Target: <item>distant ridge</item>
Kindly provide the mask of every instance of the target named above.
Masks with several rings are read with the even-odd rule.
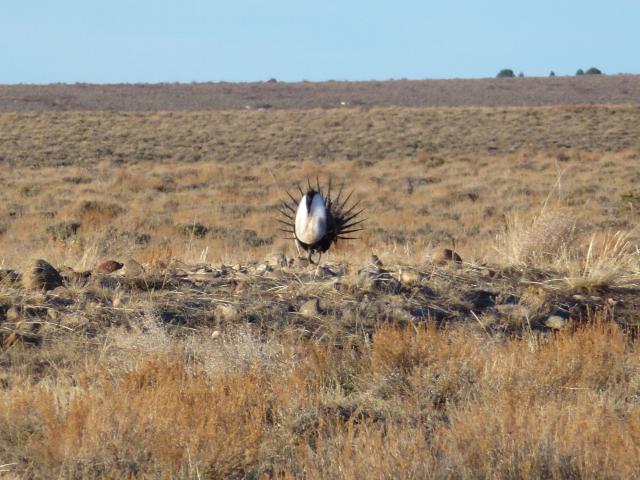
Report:
[[[228,83],[96,84],[0,85],[0,111],[130,111],[134,112],[157,111],[190,111],[256,109],[296,109],[400,106],[405,107],[481,106],[523,106],[613,104],[640,104],[640,75],[586,76],[575,77],[542,77],[491,79],[401,80],[350,82],[331,81],[318,83],[310,82],[286,83],[272,81],[256,83]]]

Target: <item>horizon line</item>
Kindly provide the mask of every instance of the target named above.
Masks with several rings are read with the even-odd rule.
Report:
[[[299,80],[280,80],[275,77],[271,77],[266,80],[242,80],[238,81],[220,80],[203,80],[181,81],[177,80],[147,81],[133,81],[107,82],[78,80],[69,82],[65,81],[37,82],[0,82],[0,86],[81,86],[144,85],[184,85],[237,84],[241,85],[256,84],[303,84],[344,83],[395,82],[448,81],[513,80],[553,78],[557,79],[561,78],[596,77],[638,76],[640,73],[632,73],[622,72],[610,74],[603,72],[599,74],[572,74],[522,75],[518,73],[513,77],[505,77],[501,78],[496,75],[484,77],[434,77],[412,78],[404,77],[380,79],[336,79],[314,80],[303,79]]]

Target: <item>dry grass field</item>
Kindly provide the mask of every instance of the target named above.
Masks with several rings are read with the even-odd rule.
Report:
[[[640,103],[640,75],[619,74],[548,77],[424,80],[395,80],[350,82],[338,81],[316,82],[278,82],[228,83],[102,84],[0,85],[0,112],[28,111],[128,111],[133,112],[227,110],[244,109],[294,109],[371,107],[534,106],[550,105],[619,104]]]
[[[640,253],[639,211],[640,107],[629,105],[547,107],[398,108],[126,113],[122,112],[1,112],[0,118],[0,475],[9,478],[633,478],[640,469]],[[275,206],[297,182],[316,177],[345,184],[366,209],[367,227],[359,240],[337,245],[317,268],[298,258],[293,244],[277,231]],[[440,261],[441,248],[455,248],[463,262]],[[101,262],[120,261],[125,267],[109,273]],[[45,259],[60,273],[50,272],[36,259]]]

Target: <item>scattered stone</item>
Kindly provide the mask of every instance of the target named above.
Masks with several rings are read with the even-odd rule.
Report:
[[[199,271],[188,275],[187,278],[193,281],[198,282],[203,282],[212,281],[220,277],[222,273],[213,271],[209,272],[203,271]]]
[[[323,265],[317,265],[313,275],[314,275],[314,278],[318,279],[322,279],[333,278],[339,275],[335,272],[332,269],[327,266]]]
[[[385,313],[391,321],[405,323],[413,320],[417,320],[405,309],[401,307],[391,307],[389,311]]]
[[[124,264],[113,260],[108,260],[101,263],[94,268],[94,272],[100,274],[109,274],[119,270],[123,268]]]
[[[212,339],[216,339],[220,337],[220,331],[216,330],[212,332],[211,337]]]
[[[379,290],[388,293],[397,293],[402,289],[402,285],[398,279],[391,273],[387,271],[379,269],[373,270],[371,267],[362,269],[358,273],[357,287],[367,290]]]
[[[240,313],[237,307],[233,305],[229,304],[220,304],[216,306],[215,312],[217,317],[225,321],[231,322],[240,320]]]
[[[205,266],[201,266],[194,271],[193,273],[198,274],[204,274],[214,272],[214,270],[211,266],[207,265],[203,265]]]
[[[323,267],[330,271],[333,277],[334,276],[341,277],[347,274],[347,268],[342,264],[336,264],[326,263],[322,265],[324,266]]]
[[[421,279],[420,272],[412,269],[401,268],[399,272],[399,278],[401,282],[407,285],[415,285],[420,283]]]
[[[196,281],[211,281],[222,276],[224,272],[220,270],[216,270],[210,266],[206,265],[202,265],[196,268],[188,270],[182,274],[191,280]]]
[[[6,313],[6,320],[11,322],[15,322],[19,319],[20,315],[18,309],[14,306],[8,309]]]
[[[602,304],[603,302],[603,298],[599,296],[590,295],[574,294],[573,296],[572,294],[572,299],[582,304]]]
[[[307,301],[300,306],[299,313],[306,317],[318,317],[321,313],[319,299],[315,298],[317,299],[312,299]]]
[[[303,257],[297,257],[299,258],[295,259],[294,265],[297,267],[301,268],[305,268],[309,266],[310,264],[309,260],[307,258]]]
[[[23,287],[29,290],[40,291],[45,291],[52,290],[63,285],[63,279],[54,267],[44,260],[38,258],[34,263],[25,273],[22,279]]]
[[[102,276],[95,277],[98,279],[98,284],[101,288],[105,288],[113,290],[127,286],[127,278],[119,276],[108,276],[110,275]]]
[[[268,261],[272,264],[276,266],[285,267],[289,264],[287,258],[284,253],[280,252],[271,255],[268,259]]]
[[[531,318],[532,315],[530,309],[526,305],[520,304],[502,304],[495,306],[495,310],[502,315],[508,318],[512,319],[516,319],[522,321],[526,321]]]
[[[258,265],[255,270],[257,274],[263,274],[272,270],[272,269],[269,265],[265,263],[262,263]]]
[[[117,308],[122,306],[126,304],[127,302],[126,298],[124,298],[121,294],[117,294],[113,297],[112,302],[113,308]]]
[[[480,275],[484,277],[493,278],[495,277],[497,272],[494,270],[486,267],[481,270],[480,271]]]
[[[143,269],[142,265],[133,259],[130,258],[125,261],[122,271],[125,277],[129,279],[136,279],[144,276],[145,274],[144,267]]]
[[[17,272],[13,270],[7,269],[0,269],[0,284],[7,285],[12,285],[19,282],[22,276]]]
[[[563,328],[567,323],[566,319],[558,315],[552,315],[547,318],[545,322],[545,326],[552,329],[559,330]]]
[[[477,310],[482,310],[495,305],[498,293],[490,291],[482,290],[473,290],[465,293],[461,297],[461,299],[466,302],[470,302],[472,305],[472,309]]]
[[[374,271],[368,268],[364,268],[358,272],[357,287],[369,290],[374,288],[374,283],[378,273],[377,271]]]
[[[45,300],[49,305],[54,306],[68,306],[74,304],[76,300],[74,294],[67,288],[63,286],[54,289],[48,292]]]
[[[452,262],[458,264],[462,263],[462,259],[458,253],[451,249],[447,248],[441,248],[434,251],[432,255],[432,262],[437,265],[445,265]]]
[[[64,266],[60,268],[59,272],[64,281],[68,283],[76,283],[85,284],[91,275],[91,271],[87,271],[77,272],[70,267]]]
[[[287,273],[283,266],[283,269],[273,270],[274,269],[269,270],[270,274],[270,278],[271,277],[275,279],[282,279],[286,282],[288,278]]]

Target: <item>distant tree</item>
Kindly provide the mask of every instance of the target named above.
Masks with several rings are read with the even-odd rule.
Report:
[[[590,75],[601,75],[602,73],[598,68],[592,67],[585,72],[585,74]]]
[[[525,76],[523,72],[519,72],[518,77],[520,78],[524,78]]]
[[[554,71],[551,71],[549,75],[549,77],[555,77],[556,75]]]
[[[278,82],[276,78],[271,78],[266,82],[269,83],[276,83]]]
[[[513,70],[509,69],[503,69],[497,74],[496,78],[511,78],[515,77]]]
[[[576,76],[579,76],[584,75],[584,71],[581,68],[576,71]]]

